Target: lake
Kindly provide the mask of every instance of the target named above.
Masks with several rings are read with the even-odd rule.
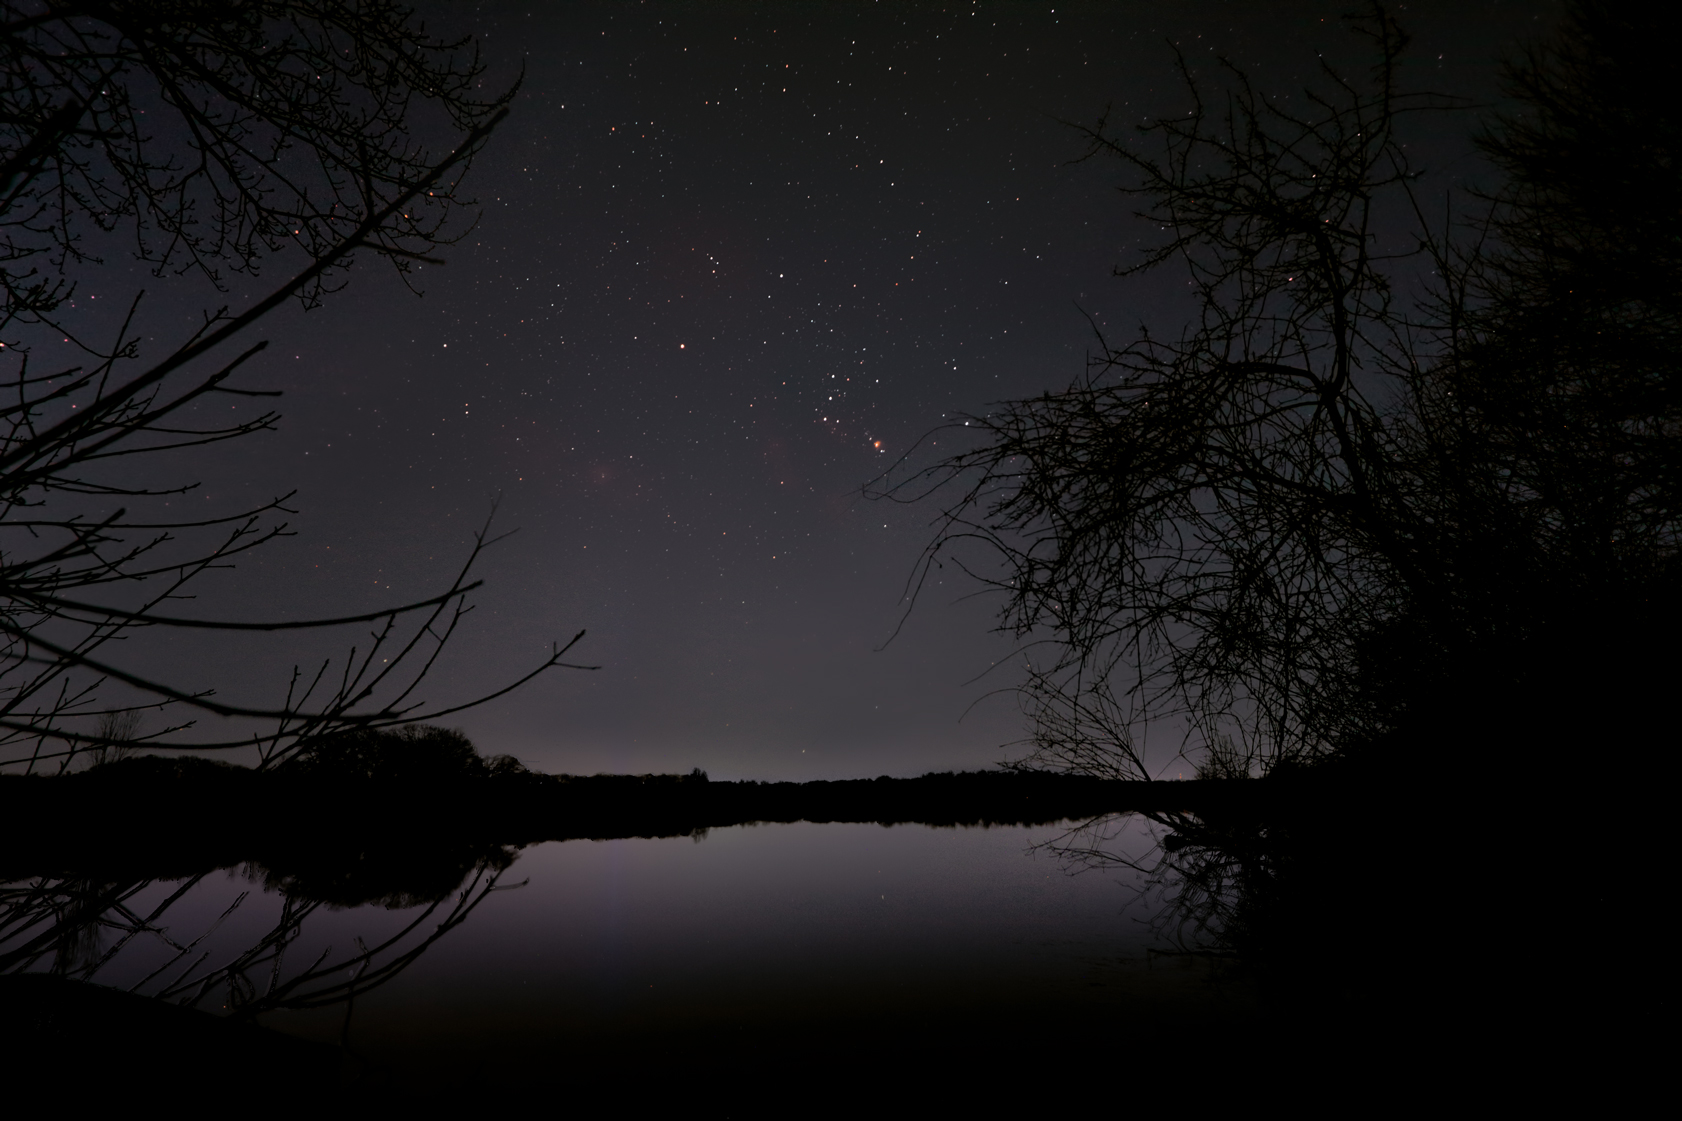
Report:
[[[342,1077],[353,1087],[380,1092],[620,1079],[637,1070],[683,1077],[773,1063],[780,1069],[867,1062],[970,1063],[1023,1041],[1098,1034],[1240,1029],[1258,1014],[1255,992],[1210,970],[1206,959],[1177,953],[1158,898],[1135,873],[1120,867],[1079,872],[1042,847],[1064,831],[1058,826],[966,828],[799,823],[721,828],[693,838],[550,842],[525,848],[471,913],[388,980],[348,1004],[262,1013],[260,1023],[289,1035],[344,1046]],[[158,918],[158,930],[123,943],[92,979],[154,992],[189,960],[212,966],[263,940],[282,917],[283,898],[236,870],[197,881]],[[325,952],[328,966],[403,930],[424,908],[371,906],[316,909],[303,920],[279,964],[261,960],[247,975],[257,987],[309,968]],[[1115,832],[1115,851],[1147,856],[1161,830],[1133,817]],[[142,914],[183,887],[180,881],[158,881],[126,900],[131,913]],[[440,909],[375,961],[393,961],[438,924]],[[221,1012],[227,997],[218,991],[199,1006]],[[108,932],[99,952],[117,948]]]

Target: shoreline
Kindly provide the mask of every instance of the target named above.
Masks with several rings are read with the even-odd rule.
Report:
[[[710,781],[703,775],[549,775],[533,773],[395,781],[306,778],[212,763],[148,757],[66,776],[0,775],[0,879],[85,872],[161,876],[255,863],[277,870],[355,853],[357,861],[472,863],[473,854],[552,841],[700,836],[712,828],[802,822],[956,827],[1029,826],[1083,821],[1120,813],[1247,817],[1301,804],[1324,790],[1323,782],[1265,780],[1120,781],[1030,772],[933,773],[918,777],[795,782]]]

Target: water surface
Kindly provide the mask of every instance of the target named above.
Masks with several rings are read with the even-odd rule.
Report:
[[[805,823],[714,830],[705,838],[549,843],[526,850],[504,881],[525,883],[495,896],[398,979],[357,1002],[349,1028],[350,1049],[377,1065],[417,1071],[442,1058],[498,1061],[528,1071],[601,1047],[707,1050],[734,1033],[758,1046],[791,1047],[800,1035],[823,1040],[875,1035],[888,1048],[918,1046],[920,1025],[993,1022],[1002,1036],[1029,1020],[1150,1017],[1157,1024],[1243,1016],[1248,995],[1231,985],[1214,985],[1193,958],[1159,956],[1153,906],[1129,876],[1092,872],[1076,875],[1031,846],[1058,834],[1051,828],[948,829]],[[273,1014],[268,1024],[298,1034],[337,1039],[343,1012]],[[350,937],[370,916],[361,911],[337,913],[311,937]]]
[[[1241,983],[1214,978],[1201,958],[1172,955],[1159,904],[1130,872],[1113,868],[1077,873],[1039,846],[1064,832],[1058,826],[970,828],[799,823],[714,829],[705,837],[552,842],[526,848],[477,910],[390,981],[347,1004],[263,1014],[263,1024],[306,1039],[345,1044],[345,1076],[354,1085],[402,1088],[624,1077],[628,1071],[712,1071],[809,1063],[824,1070],[857,1059],[906,1063],[986,1063],[995,1049],[1078,1036],[1089,1041],[1245,1024],[1255,1015],[1255,996]],[[194,956],[232,954],[274,927],[283,899],[235,871],[205,878],[166,913],[160,937],[127,943],[94,980],[107,985],[134,986],[190,942]],[[305,968],[325,953],[337,961],[400,930],[422,911],[375,905],[313,912],[279,966],[280,975]],[[1150,852],[1156,839],[1138,819],[1119,833],[1117,851]],[[133,901],[136,910],[180,886],[161,881]],[[435,926],[441,910],[419,925],[411,944]]]

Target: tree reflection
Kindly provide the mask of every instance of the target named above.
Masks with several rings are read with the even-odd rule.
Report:
[[[1246,858],[1250,847],[1219,843],[1193,814],[1129,813],[1103,815],[1082,821],[1035,848],[1057,858],[1069,871],[1134,872],[1137,878],[1137,891],[1153,935],[1169,952],[1217,957],[1234,957],[1233,934],[1242,924],[1244,912],[1254,896],[1258,879],[1266,874],[1267,861]]]
[[[1256,797],[1216,799],[1195,809],[1116,814],[1085,819],[1038,847],[1073,871],[1131,872],[1151,930],[1163,952],[1210,958],[1222,963],[1218,975],[1256,981],[1274,1012],[1315,1012],[1334,1007],[1368,1018],[1408,991],[1407,977],[1418,979],[1423,959],[1413,919],[1396,904],[1406,898],[1408,813],[1401,802],[1377,796],[1327,799],[1311,788],[1260,791],[1273,783],[1239,783]]]
[[[206,889],[217,868],[178,879],[90,874],[25,876],[0,886],[0,975],[48,971],[73,982],[117,984],[124,990],[187,1009],[223,1005],[231,1018],[247,1020],[274,1011],[318,1008],[348,1002],[394,978],[462,923],[494,892],[511,887],[501,881],[517,855],[512,847],[483,844],[473,851],[422,852],[419,860],[373,861],[349,859],[335,867],[319,852],[294,865],[244,865],[246,879],[279,896],[278,915],[256,936],[239,939],[231,950],[215,937],[235,916],[250,912],[252,888],[243,889],[219,914],[208,920],[183,914],[185,901]],[[361,906],[414,911],[395,929],[371,941],[355,935],[351,944],[303,952],[305,926],[320,912]],[[144,958],[152,967],[137,978],[118,964]]]

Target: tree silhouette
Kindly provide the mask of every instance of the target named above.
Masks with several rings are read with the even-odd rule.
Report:
[[[1427,560],[1440,589],[1429,611],[1417,603],[1370,630],[1363,642],[1362,694],[1380,730],[1448,738],[1487,769],[1508,771],[1515,756],[1537,771],[1575,769],[1585,752],[1607,744],[1640,754],[1659,741],[1660,703],[1680,667],[1670,635],[1678,622],[1679,529],[1678,450],[1682,413],[1676,344],[1682,337],[1682,124],[1662,86],[1665,34],[1660,22],[1608,3],[1576,3],[1551,41],[1532,47],[1504,70],[1514,108],[1496,117],[1478,139],[1501,178],[1461,238],[1432,246],[1440,284],[1424,311],[1442,344],[1411,382],[1399,454],[1414,477]]]
[[[1676,522],[1677,124],[1656,89],[1655,29],[1580,4],[1560,42],[1509,69],[1522,114],[1494,122],[1483,143],[1506,180],[1467,221],[1442,229],[1401,138],[1412,116],[1454,106],[1398,87],[1405,34],[1381,6],[1352,24],[1374,52],[1369,72],[1350,77],[1323,63],[1318,83],[1293,99],[1260,92],[1237,66],[1197,78],[1181,60],[1193,107],[1120,135],[1103,123],[1082,130],[1092,155],[1116,158],[1133,178],[1123,189],[1166,238],[1126,273],[1183,265],[1199,316],[1176,337],[1144,329],[1131,345],[1102,347],[1083,378],[1067,389],[960,419],[978,443],[880,492],[905,501],[946,494],[945,518],[920,571],[950,558],[1004,597],[1001,627],[1045,652],[1024,688],[1036,727],[1027,765],[1150,778],[1139,732],[1163,719],[1187,728],[1184,750],[1210,774],[1233,775],[1326,759],[1473,713],[1487,732],[1528,703],[1556,712],[1586,642],[1599,658],[1673,598]],[[1664,661],[1614,650],[1610,674],[1661,680]],[[957,549],[977,541],[991,551],[994,568]]]
[[[0,372],[8,391],[0,412],[0,637],[0,765],[64,766],[84,747],[255,747],[266,767],[325,734],[443,714],[416,708],[412,693],[465,613],[473,566],[489,539],[484,530],[450,586],[427,600],[343,618],[277,622],[194,619],[170,610],[196,578],[285,533],[288,494],[230,516],[198,520],[172,515],[166,504],[193,484],[139,484],[141,463],[272,429],[279,417],[262,402],[278,394],[238,383],[267,343],[250,338],[262,319],[290,299],[313,305],[338,287],[357,252],[378,253],[405,273],[466,231],[462,176],[502,117],[515,88],[484,94],[485,67],[472,41],[432,37],[408,9],[385,0],[351,6],[282,0],[238,4],[138,2],[72,4],[4,0],[0,5]],[[372,636],[337,666],[295,672],[284,703],[267,708],[230,704],[121,662],[112,643],[143,628],[261,632],[372,623]],[[255,279],[266,262],[290,274],[237,309],[212,312],[187,339],[147,354],[135,326],[140,293],[108,334],[75,302],[76,283],[124,238],[159,279],[191,272],[221,287],[236,273]],[[236,718],[236,733],[211,739],[183,735],[201,712]],[[236,406],[225,424],[199,423],[193,409],[213,400]],[[127,714],[162,710],[168,726],[142,735]],[[114,681],[135,701],[105,701]],[[521,681],[561,663],[559,649]],[[58,359],[70,343],[79,359]]]

